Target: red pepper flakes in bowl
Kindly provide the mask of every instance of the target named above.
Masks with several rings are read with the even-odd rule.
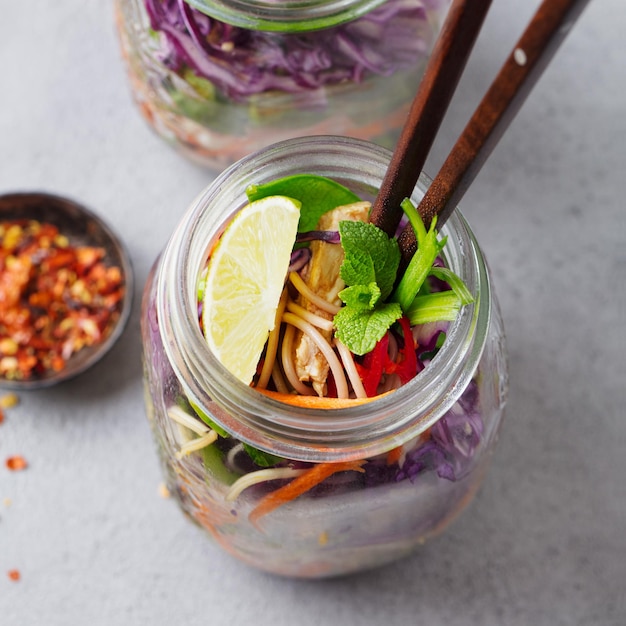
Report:
[[[13,194],[0,197],[0,386],[33,387],[49,385],[77,374],[98,360],[119,336],[130,312],[130,265],[125,251],[115,236],[97,217],[82,206],[65,199],[45,194]]]

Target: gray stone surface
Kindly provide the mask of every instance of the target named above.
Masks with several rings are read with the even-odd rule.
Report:
[[[124,236],[138,277],[134,312],[125,336],[103,362],[77,380],[54,389],[21,394],[21,404],[8,412],[0,431],[0,621],[3,626],[146,624],[390,625],[617,625],[626,623],[626,421],[623,407],[625,382],[626,178],[625,14],[622,0],[592,1],[466,197],[463,208],[489,259],[507,327],[511,382],[507,417],[491,471],[477,499],[449,531],[408,559],[383,569],[339,580],[307,582],[280,579],[251,570],[220,551],[157,491],[161,479],[143,408],[138,320],[140,291],[151,265],[187,205],[212,176],[181,158],[150,133],[131,103],[114,30],[111,2],[73,0],[2,1],[0,15],[0,192],[40,189],[67,195],[87,203]],[[433,175],[539,1],[497,0],[494,4],[426,168]],[[19,452],[31,463],[25,472],[9,473],[3,459]],[[11,568],[22,572],[19,583],[8,579]]]

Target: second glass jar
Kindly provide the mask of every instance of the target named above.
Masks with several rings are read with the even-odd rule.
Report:
[[[450,0],[313,0],[275,3],[256,0],[115,0],[117,24],[134,100],[146,120],[157,133],[186,156],[210,168],[219,169],[260,148],[280,140],[305,135],[347,135],[391,145],[403,123]]]

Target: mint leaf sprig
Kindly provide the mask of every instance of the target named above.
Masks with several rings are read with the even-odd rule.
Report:
[[[461,307],[472,302],[473,298],[461,278],[447,268],[433,265],[445,246],[447,238],[438,238],[435,217],[427,230],[416,208],[408,198],[401,205],[416,234],[417,248],[404,274],[394,290],[400,259],[399,243],[371,223],[340,221],[339,228],[341,244],[344,250],[344,260],[339,272],[347,287],[338,294],[345,305],[334,317],[337,336],[355,355],[363,355],[371,351],[394,323],[403,315],[407,317],[411,325],[422,324],[435,321],[453,321]],[[426,280],[430,274],[449,284],[450,290],[429,294]]]
[[[338,226],[344,254],[344,260],[340,270],[340,276],[348,287],[339,293],[339,297],[345,304],[335,316],[334,321],[338,339],[355,354],[362,355],[371,351],[393,323],[402,316],[402,307],[396,302],[384,302],[392,292],[400,260],[400,253],[397,241],[389,238],[386,234],[371,223],[351,221],[341,221]]]

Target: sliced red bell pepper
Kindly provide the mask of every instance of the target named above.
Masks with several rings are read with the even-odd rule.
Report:
[[[387,332],[377,343],[373,349],[363,357],[362,363],[357,363],[357,370],[362,381],[365,390],[368,397],[375,396],[383,374],[385,366],[388,361],[388,350],[389,338]]]
[[[402,317],[398,320],[402,330],[403,340],[403,346],[399,351],[398,360],[392,361],[388,356],[389,336],[387,332],[377,343],[373,350],[366,354],[361,362],[356,364],[358,372],[368,397],[376,396],[383,374],[397,374],[402,384],[406,383],[416,376],[418,369],[418,363],[415,343],[408,318]]]
[[[396,373],[399,377],[403,385],[416,376],[418,369],[418,364],[416,352],[416,347],[408,318],[404,316],[398,320],[401,327],[404,340],[404,346],[400,349],[398,361],[394,362],[389,360],[385,370],[386,373]]]

